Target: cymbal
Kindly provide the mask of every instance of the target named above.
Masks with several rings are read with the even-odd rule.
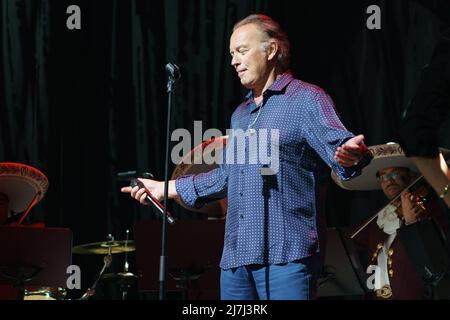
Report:
[[[120,253],[136,251],[135,250],[134,240],[119,240],[121,241],[99,242],[86,244],[73,247],[72,252],[76,254],[97,254],[106,255],[109,251],[109,247],[111,247],[111,253],[113,254]]]
[[[183,175],[203,173],[214,169],[218,167],[217,160],[226,145],[228,140],[228,136],[222,136],[207,140],[198,145],[185,156],[175,168],[170,179],[175,179]],[[174,200],[181,206],[191,211],[206,213],[208,217],[223,218],[226,216],[227,204],[227,198],[211,202],[200,208],[192,208],[187,206],[179,196]],[[206,163],[205,159],[215,159],[210,163]]]

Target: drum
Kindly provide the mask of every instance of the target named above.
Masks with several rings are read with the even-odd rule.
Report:
[[[100,279],[97,287],[95,291],[95,294],[92,298],[92,300],[135,300],[139,299],[138,292],[138,277],[132,273],[128,272],[124,273],[111,273],[103,274]]]
[[[41,287],[35,290],[29,289],[25,290],[24,296],[24,300],[64,300],[67,293],[67,291],[63,288]]]

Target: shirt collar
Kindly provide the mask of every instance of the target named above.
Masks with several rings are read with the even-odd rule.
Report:
[[[277,77],[277,78],[269,87],[266,91],[267,92],[273,94],[279,93],[283,92],[286,87],[293,79],[292,73],[289,69]],[[247,103],[251,102],[249,100],[253,98],[253,91],[251,90],[246,94],[245,99]]]

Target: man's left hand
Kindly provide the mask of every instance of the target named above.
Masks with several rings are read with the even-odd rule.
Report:
[[[358,164],[364,154],[368,150],[364,143],[364,135],[360,134],[360,135],[354,137],[348,140],[342,145],[338,147],[334,158],[341,166],[346,167],[350,167]]]
[[[414,203],[414,197],[411,192],[406,191],[401,194],[402,211],[402,214],[406,224],[409,224],[415,222],[420,214],[423,210],[418,206]]]

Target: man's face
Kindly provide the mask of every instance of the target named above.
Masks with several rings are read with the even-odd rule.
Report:
[[[381,188],[388,199],[391,200],[395,197],[410,183],[411,179],[409,170],[407,168],[399,167],[390,167],[379,171],[378,177]]]
[[[260,89],[264,87],[269,68],[269,60],[272,59],[264,48],[263,45],[263,35],[254,24],[247,24],[236,29],[233,33],[230,39],[230,53],[232,57],[231,65],[234,67],[237,72],[243,86],[249,89]]]

